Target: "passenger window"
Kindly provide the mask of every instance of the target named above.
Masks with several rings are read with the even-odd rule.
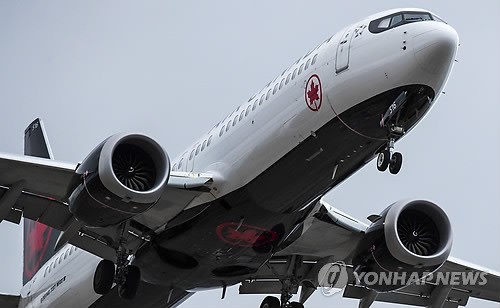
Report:
[[[266,96],[266,100],[268,100],[271,94],[271,89],[269,89]]]
[[[297,67],[293,72],[292,76],[292,80],[296,77],[297,73],[296,75],[297,71]]]
[[[255,109],[257,105],[257,100],[255,100],[253,106],[252,105],[252,110],[256,110]]]
[[[182,157],[179,163],[179,169],[181,169],[183,164],[183,159]],[[73,250],[76,251],[76,249]]]
[[[273,94],[275,94],[278,88],[278,84],[277,83],[274,87],[273,92]]]
[[[199,143],[196,149],[195,155],[198,155],[200,151],[201,146]]]
[[[241,121],[242,120],[244,116],[245,110],[242,110],[241,115],[240,113],[239,121]]]
[[[279,89],[281,90],[282,86],[283,87],[285,80],[285,78],[283,78],[280,83]]]
[[[190,160],[192,160],[193,159],[195,150],[193,149],[190,154],[189,159]]]
[[[226,128],[226,132],[229,130],[230,126],[230,122],[228,122]]]
[[[208,140],[207,145],[207,147],[210,146],[212,139],[213,136],[211,135]],[[243,112],[242,113],[243,115]]]
[[[289,73],[286,79],[285,84],[288,84],[291,78],[291,73]]]
[[[299,76],[301,74],[303,70],[304,64],[302,64],[299,69],[298,74]]]
[[[250,107],[249,105],[245,112],[245,116],[249,116],[248,115],[250,111]]]
[[[225,126],[223,125],[220,131],[219,136],[222,136],[225,128]]]
[[[236,116],[233,121],[232,127],[233,126],[235,126],[237,122],[238,118],[238,116]]]
[[[204,140],[204,142],[202,144],[201,151],[203,151],[204,150],[206,146],[206,142],[208,141]]]
[[[259,101],[259,105],[263,105],[262,104],[264,100],[264,96],[266,95],[263,94],[260,99]]]
[[[314,65],[317,59],[318,55],[317,53],[313,58],[311,64],[312,65]]]
[[[306,63],[305,68],[305,70],[307,70],[310,64],[311,60],[310,58]]]

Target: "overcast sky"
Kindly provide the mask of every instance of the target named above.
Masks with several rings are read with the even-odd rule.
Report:
[[[422,7],[437,13],[458,31],[461,45],[456,64],[444,94],[425,119],[395,147],[405,155],[402,171],[396,176],[378,172],[373,161],[329,194],[326,199],[339,209],[361,219],[381,211],[392,202],[409,197],[425,198],[437,202],[449,215],[454,232],[452,255],[500,271],[499,128],[499,22],[500,6],[498,0],[454,1],[288,1],[161,1],[157,2],[139,1],[0,1],[0,8],[0,151],[22,154],[23,129],[36,117],[43,117],[56,160],[79,162],[102,140],[112,134],[123,131],[143,132],[156,138],[173,157],[261,88],[301,56],[343,27],[376,12],[399,7]],[[0,226],[0,293],[18,293],[21,287],[22,267],[22,238],[20,226],[3,222]],[[258,307],[264,296],[237,296],[237,288],[231,288],[226,299],[219,302],[220,291],[200,293],[188,300],[183,307]],[[308,307],[357,307],[357,301],[344,299],[339,294],[328,299],[317,292],[308,303]],[[470,301],[468,307],[499,307],[491,303]],[[387,307],[391,305],[377,303],[372,307]]]

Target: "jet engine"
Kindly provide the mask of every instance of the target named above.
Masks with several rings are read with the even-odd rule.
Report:
[[[168,181],[170,173],[170,164],[168,156],[161,146],[151,138],[140,134],[117,134],[106,139],[93,150],[78,167],[69,192],[69,209],[76,219],[83,222],[90,227],[102,227],[117,224],[147,210],[159,200]]]
[[[399,201],[386,208],[380,215],[372,219],[372,223],[366,231],[365,236],[358,245],[353,258],[354,269],[361,284],[376,291],[382,292],[395,290],[414,282],[435,271],[448,259],[452,244],[452,234],[450,222],[444,211],[435,204],[429,201],[419,200]]]

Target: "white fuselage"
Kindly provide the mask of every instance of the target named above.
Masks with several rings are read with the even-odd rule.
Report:
[[[339,114],[376,95],[391,89],[410,84],[420,84],[430,86],[438,96],[445,84],[451,69],[458,42],[457,34],[449,25],[436,21],[410,23],[391,30],[376,34],[370,32],[367,27],[372,20],[401,10],[380,13],[344,28],[291,66],[248,101],[240,106],[178,157],[172,161],[172,170],[177,171],[191,171],[209,173],[214,176],[214,196],[218,198],[243,186],[259,175],[312,134]],[[101,259],[67,244],[63,249],[53,256],[23,288],[20,306],[36,308],[47,307],[87,307],[100,297],[93,290],[92,283],[95,267]],[[320,107],[316,112],[307,106],[306,83],[313,74],[321,80],[322,100]]]

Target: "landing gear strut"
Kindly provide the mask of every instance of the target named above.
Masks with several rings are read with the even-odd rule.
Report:
[[[119,250],[117,266],[115,276],[115,281],[118,287],[118,293],[121,298],[128,299],[134,299],[140,280],[140,270],[137,266],[133,265],[129,265],[128,256],[129,254],[125,252],[121,253]]]

